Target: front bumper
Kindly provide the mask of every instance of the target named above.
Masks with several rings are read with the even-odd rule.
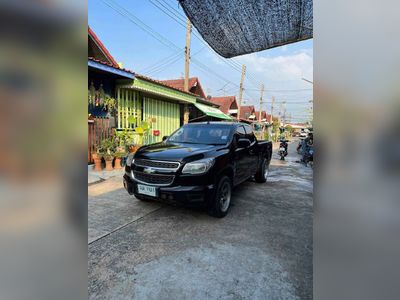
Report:
[[[127,173],[123,177],[123,182],[125,188],[129,194],[141,197],[147,199],[152,200],[156,200],[169,203],[192,204],[205,204],[212,195],[214,191],[214,185],[202,185],[196,186],[192,185],[188,186],[184,185],[168,186],[156,186],[157,190],[157,197],[150,196],[141,194],[138,193],[137,184],[143,184],[138,182],[132,178]],[[144,184],[150,186],[152,184]]]

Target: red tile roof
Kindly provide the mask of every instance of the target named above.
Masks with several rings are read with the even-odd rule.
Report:
[[[115,67],[112,63],[102,61],[92,57],[88,57],[88,61],[89,60],[105,65],[112,67],[116,69],[117,69],[137,75],[132,71],[124,68],[120,68],[118,65],[118,63]]]
[[[144,79],[148,81],[149,81],[162,85],[166,87],[171,88],[178,91],[188,94],[192,96],[198,97],[198,95],[191,92],[187,92],[183,90],[185,89],[180,89],[171,85],[167,84],[163,79],[162,81],[153,79],[144,75],[143,75],[136,73],[135,72],[136,77]]]
[[[249,119],[247,118],[246,117],[247,112],[250,115],[254,114],[255,110],[254,106],[252,105],[250,106],[241,106],[240,111],[240,119]]]
[[[265,122],[271,123],[271,114],[270,116],[267,112],[266,114],[266,111],[262,111],[261,116],[261,120],[265,119],[267,121]],[[259,120],[259,111],[256,111],[255,114],[257,120]]]
[[[228,114],[230,108],[231,109],[235,109],[239,106],[237,104],[236,97],[234,96],[223,96],[221,97],[213,97],[209,100],[214,103],[220,105],[220,109],[223,113]],[[233,104],[233,108],[232,106]]]
[[[196,94],[202,98],[206,98],[206,96],[201,86],[199,79],[196,77],[191,77],[193,78],[189,78],[189,91]],[[184,91],[184,80],[182,77],[181,79],[163,80],[160,81],[174,88],[179,90]]]
[[[118,64],[101,41],[90,27],[88,27],[88,33],[90,37],[92,37],[95,42],[100,49],[107,58],[112,65],[113,66],[118,68]]]
[[[265,113],[267,112],[263,111],[261,113],[261,120],[264,119],[266,119],[267,114]],[[259,120],[260,112],[261,111],[256,111],[255,114],[257,120]]]

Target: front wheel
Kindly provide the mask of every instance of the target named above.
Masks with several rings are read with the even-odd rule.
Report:
[[[254,177],[256,182],[261,183],[265,183],[267,180],[268,175],[269,171],[269,165],[268,161],[264,158],[257,172]]]
[[[223,176],[219,181],[217,185],[216,191],[215,191],[213,199],[211,199],[209,209],[209,214],[215,217],[222,218],[226,216],[230,207],[232,191],[232,185],[231,181],[228,176]]]

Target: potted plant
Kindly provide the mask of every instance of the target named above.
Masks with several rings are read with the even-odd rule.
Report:
[[[92,157],[94,161],[95,165],[94,167],[94,171],[101,171],[102,169],[101,163],[102,161],[102,155],[100,153],[100,147],[96,147],[96,151],[94,152],[92,152]]]
[[[115,157],[114,165],[114,169],[120,169],[122,168],[121,163],[122,158],[126,155],[126,153],[124,147],[118,146],[116,150]]]
[[[107,171],[111,171],[113,170],[112,163],[114,159],[115,153],[116,152],[115,145],[113,141],[113,138],[107,138],[102,141],[101,144],[100,148],[101,148],[100,152],[105,160],[106,166],[105,170]]]
[[[111,113],[112,112],[115,110],[116,106],[116,102],[115,98],[113,98],[107,94],[106,93],[105,97],[103,105],[104,105],[103,109]]]

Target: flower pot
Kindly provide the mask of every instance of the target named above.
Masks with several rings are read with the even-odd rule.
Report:
[[[112,163],[114,158],[112,157],[110,158],[105,158],[106,167],[105,170],[108,171],[112,171],[113,169]]]
[[[135,153],[140,147],[139,145],[129,145],[129,153]]]
[[[121,163],[121,157],[115,157],[114,168],[115,169],[120,169],[122,168]]]
[[[96,153],[92,153],[92,157],[94,161],[95,165],[94,167],[94,171],[100,171],[102,170],[101,161],[102,161],[102,157]]]

